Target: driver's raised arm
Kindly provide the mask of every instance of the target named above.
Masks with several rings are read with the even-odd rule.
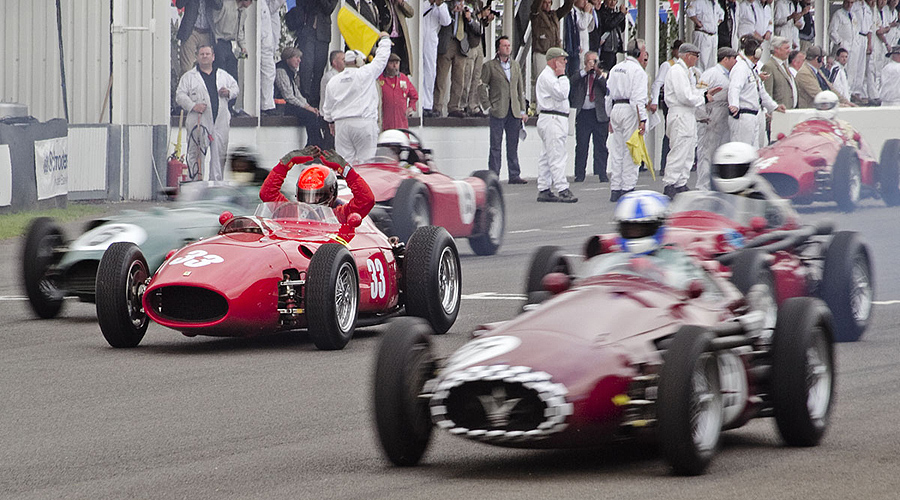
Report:
[[[349,203],[337,206],[333,208],[335,214],[342,223],[347,221],[348,216],[352,213],[357,213],[364,219],[375,205],[375,198],[373,193],[365,180],[353,169],[349,163],[334,151],[325,151],[321,157],[323,164],[334,170],[346,179],[347,184],[353,195]]]

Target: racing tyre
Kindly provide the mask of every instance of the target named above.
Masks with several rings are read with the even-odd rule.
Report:
[[[415,230],[409,240],[405,256],[404,291],[406,311],[409,315],[425,319],[437,334],[446,333],[454,323],[458,315],[461,298],[461,268],[455,241],[443,227],[427,226]]]
[[[854,211],[860,199],[861,187],[861,176],[860,161],[856,152],[852,147],[844,146],[839,151],[832,169],[832,189],[834,201],[837,203],[839,209],[846,212],[850,212]]]
[[[731,264],[732,276],[730,280],[746,298],[752,310],[759,310],[765,314],[764,327],[771,330],[775,325],[777,317],[777,301],[775,279],[764,252],[754,249],[746,249],[739,252]]]
[[[571,274],[571,270],[567,260],[561,248],[556,246],[541,246],[535,252],[532,257],[529,267],[525,288],[526,302],[523,309],[531,305],[538,304],[550,297],[549,293],[545,291],[542,285],[542,281],[543,277],[550,273],[559,272],[566,274]]]
[[[392,201],[392,233],[388,236],[396,236],[403,242],[408,242],[415,229],[431,224],[431,211],[428,193],[426,186],[418,180],[410,178],[401,182]]]
[[[426,450],[430,441],[432,430],[428,400],[419,397],[424,385],[435,374],[436,366],[428,335],[430,330],[426,322],[418,318],[406,318],[391,320],[378,349],[376,360],[373,394],[376,431],[383,450],[392,463],[399,466],[412,466],[418,463]]]
[[[101,331],[108,343],[114,348],[127,348],[136,347],[141,341],[148,327],[149,320],[143,308],[142,299],[146,285],[146,281],[151,275],[145,258],[137,245],[127,242],[112,243],[104,253],[99,264],[96,279],[96,309]]]
[[[358,272],[352,256],[347,248],[337,243],[323,244],[313,255],[308,266],[305,299],[309,334],[317,348],[323,350],[338,350],[344,348],[352,337],[357,319],[359,297]]]
[[[880,187],[880,193],[887,206],[895,206],[900,205],[900,139],[890,139],[885,142],[882,148],[879,164],[877,170]]]
[[[60,259],[54,250],[64,244],[63,234],[59,226],[54,223],[52,219],[45,217],[32,219],[28,227],[22,254],[22,275],[27,297],[31,307],[37,316],[44,319],[50,319],[56,317],[62,308],[65,292],[59,289],[57,279],[50,271],[51,267]]]
[[[713,335],[701,327],[686,325],[679,329],[664,356],[664,363],[660,371],[657,401],[657,410],[660,445],[665,458],[677,475],[698,475],[704,472],[714,455],[718,444],[723,422],[723,403],[720,387],[718,362],[714,353],[708,351]]]
[[[819,443],[829,424],[834,393],[834,354],[830,316],[826,306],[819,299],[808,297],[798,297],[785,300],[779,313],[772,346],[772,397],[775,420],[782,439],[790,446],[814,446]]]
[[[820,287],[820,295],[831,310],[834,320],[836,342],[852,342],[860,339],[871,320],[874,291],[873,274],[868,250],[857,233],[850,231],[840,231],[835,233],[825,253],[823,277]]]
[[[488,169],[474,172],[472,176],[482,179],[486,185],[486,199],[484,207],[478,210],[475,215],[476,225],[474,229],[475,234],[468,239],[470,247],[478,255],[493,255],[498,251],[503,239],[505,228],[505,205],[499,180],[496,174]]]

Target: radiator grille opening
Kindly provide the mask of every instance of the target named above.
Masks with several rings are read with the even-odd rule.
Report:
[[[169,320],[190,323],[211,322],[222,318],[228,313],[228,304],[226,299],[217,293],[204,288],[188,286],[168,286],[159,288],[153,291],[149,301],[153,311],[161,317]]]

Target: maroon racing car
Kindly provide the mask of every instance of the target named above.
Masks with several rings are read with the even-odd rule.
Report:
[[[779,196],[792,200],[796,204],[807,204],[817,201],[834,201],[841,210],[853,211],[862,197],[881,197],[888,206],[900,205],[900,139],[889,140],[884,144],[879,163],[861,135],[845,122],[814,118],[798,123],[787,136],[781,136],[777,142],[759,150],[759,173],[769,181]]]
[[[381,446],[391,462],[405,467],[419,463],[435,427],[466,439],[499,446],[519,448],[561,448],[592,447],[625,437],[656,436],[666,459],[677,474],[702,474],[715,453],[722,431],[741,426],[756,417],[774,417],[782,439],[790,446],[815,446],[830,424],[835,374],[830,312],[818,298],[802,297],[788,299],[779,307],[774,329],[766,326],[771,304],[753,293],[745,295],[720,275],[706,270],[702,262],[675,249],[662,249],[650,255],[637,256],[622,252],[601,253],[586,260],[577,272],[549,272],[541,280],[550,295],[511,321],[482,327],[471,340],[445,360],[436,359],[431,349],[428,324],[407,317],[392,322],[378,349],[373,389],[375,422]],[[534,255],[530,274],[575,268],[555,247],[543,247]]]
[[[319,349],[342,349],[350,339],[357,325],[373,324],[403,312],[424,318],[436,332],[445,333],[456,320],[460,303],[461,277],[458,253],[453,239],[444,229],[430,225],[415,230],[407,245],[385,236],[369,220],[352,213],[347,223],[341,224],[330,207],[293,202],[261,203],[254,216],[234,217],[224,212],[219,235],[193,243],[171,253],[151,278],[145,258],[134,244],[118,243],[110,246],[100,263],[97,280],[97,312],[102,334],[113,347],[137,347],[151,320],[189,336],[200,335],[246,337],[305,328]]]
[[[402,163],[391,149],[379,147],[374,158],[364,164],[353,166],[366,181],[375,195],[376,205],[369,215],[380,229],[389,236],[396,236],[405,243],[418,226],[433,225],[443,227],[454,237],[467,237],[472,250],[479,255],[493,255],[498,251],[503,239],[505,228],[505,207],[501,188],[497,175],[488,170],[475,171],[470,177],[458,180],[439,172],[430,161],[430,151],[419,147],[418,138],[410,133],[414,144],[409,157]],[[349,193],[341,192],[338,197],[345,198]]]
[[[744,294],[754,287],[765,289],[769,297],[779,305],[791,297],[814,296],[823,299],[834,314],[835,340],[842,342],[859,340],[871,321],[874,292],[874,278],[870,251],[861,236],[853,231],[835,231],[831,223],[801,226],[794,211],[779,209],[786,200],[765,201],[725,193],[692,191],[679,194],[671,205],[664,242],[678,246],[703,259],[721,263],[721,270]],[[735,270],[734,265],[740,261],[740,268]]]

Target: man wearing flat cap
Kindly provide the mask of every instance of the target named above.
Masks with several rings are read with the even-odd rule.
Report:
[[[882,106],[900,106],[900,76],[900,45],[895,45],[886,54],[890,61],[886,64],[882,70],[882,81],[888,83],[882,86]]]
[[[400,128],[405,129],[409,128],[408,119],[415,111],[418,98],[418,92],[408,77],[400,71],[401,59],[397,54],[392,53],[389,57],[388,63],[383,73],[378,79],[378,83],[381,96],[381,130],[395,129]]]
[[[689,190],[687,184],[694,161],[695,150],[697,143],[697,122],[696,115],[697,109],[705,104],[722,90],[722,86],[706,89],[700,89],[692,68],[696,65],[700,54],[699,48],[691,43],[683,43],[679,49],[679,59],[669,70],[666,76],[664,96],[668,111],[666,130],[671,148],[667,157],[667,164],[664,179],[664,194],[673,199],[677,193]]]
[[[559,47],[551,47],[546,52],[547,64],[538,77],[535,90],[539,115],[537,129],[542,141],[542,148],[538,165],[538,202],[556,202],[573,203],[579,201],[569,189],[569,185],[565,175],[567,160],[566,140],[568,131],[568,121],[570,81],[565,74],[567,53]],[[557,190],[555,195],[551,189]]]
[[[713,154],[720,145],[730,142],[728,99],[727,92],[720,92],[706,103],[697,114],[698,126],[696,190],[710,190],[709,174]],[[729,47],[723,47],[717,50],[717,64],[703,72],[700,78],[700,88],[710,88],[721,87],[726,90],[730,83],[730,72],[737,60],[738,52]]]

